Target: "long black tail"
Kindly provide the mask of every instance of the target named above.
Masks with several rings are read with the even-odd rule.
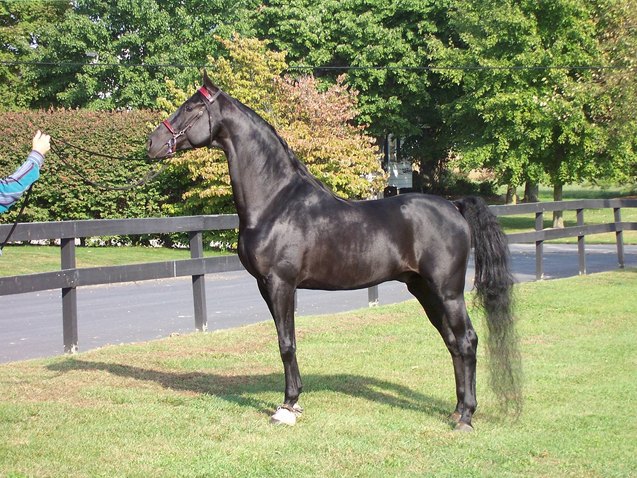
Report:
[[[467,197],[455,202],[457,207],[470,226],[475,259],[475,282],[476,294],[479,305],[485,310],[487,326],[487,347],[489,360],[490,378],[492,388],[501,403],[507,410],[517,414],[521,411],[522,402],[521,381],[521,362],[513,313],[513,279],[510,269],[509,251],[506,237],[499,224],[497,219],[482,199],[477,197]]]

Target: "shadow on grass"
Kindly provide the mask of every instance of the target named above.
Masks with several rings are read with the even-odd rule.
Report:
[[[269,416],[278,404],[257,399],[250,395],[266,392],[280,391],[283,396],[283,374],[260,374],[232,376],[198,372],[182,373],[153,370],[127,365],[80,360],[71,358],[48,366],[49,370],[61,373],[76,371],[104,371],[116,376],[157,383],[167,389],[212,395],[237,405],[255,409]],[[371,377],[349,374],[340,374],[326,375],[310,374],[303,376],[305,390],[336,392],[399,408],[417,411],[436,417],[443,418],[447,417],[454,405],[417,392],[407,387]]]

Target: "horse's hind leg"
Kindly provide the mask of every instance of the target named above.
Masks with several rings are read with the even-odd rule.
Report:
[[[455,380],[457,401],[456,407],[451,417],[457,424],[456,429],[464,431],[472,430],[471,420],[477,406],[476,395],[476,355],[478,338],[468,316],[463,293],[459,292],[452,296],[444,296],[440,293],[431,289],[423,279],[419,278],[407,284],[409,290],[419,301],[423,307],[430,321],[441,335],[451,355],[453,364]]]
[[[301,379],[296,357],[296,346],[294,316],[294,288],[273,275],[258,281],[260,291],[266,302],[274,319],[277,332],[281,358],[284,366],[285,380],[285,396],[283,404],[272,417],[272,423],[292,425],[296,424],[296,419],[302,411],[301,407],[297,404],[302,388]]]

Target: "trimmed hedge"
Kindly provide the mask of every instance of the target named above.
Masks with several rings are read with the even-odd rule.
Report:
[[[101,190],[84,183],[76,171],[81,171],[93,181],[120,186],[140,179],[152,168],[158,166],[150,163],[146,157],[146,139],[150,131],[161,119],[161,113],[147,110],[116,112],[104,112],[60,109],[47,111],[0,112],[0,174],[4,177],[12,173],[25,159],[31,148],[31,139],[37,128],[52,136],[87,149],[127,159],[123,160],[111,160],[64,147],[63,153],[73,167],[66,166],[53,151],[47,155],[40,179],[33,188],[30,203],[25,212],[24,221],[48,221],[89,219],[146,217],[167,215],[175,209],[170,203],[181,199],[184,182],[175,171],[168,171],[150,183],[129,191],[111,191]],[[8,213],[0,216],[0,222],[13,222],[19,209],[19,203]]]

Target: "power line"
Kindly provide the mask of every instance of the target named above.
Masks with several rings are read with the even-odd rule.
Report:
[[[476,65],[446,66],[431,65],[427,66],[355,66],[349,65],[335,66],[290,65],[286,70],[305,71],[435,71],[504,71],[509,70],[513,71],[524,70],[599,70],[636,71],[637,67],[632,67],[608,65],[549,65],[545,66],[535,65],[488,66]],[[214,65],[167,63],[150,64],[146,63],[112,63],[48,62],[10,61],[0,61],[0,65],[7,66],[59,67],[94,67],[117,68],[141,68],[152,69],[171,68],[184,69],[191,68],[196,69],[213,68]]]
[[[0,61],[0,65],[9,66],[24,66],[47,67],[106,67],[129,68],[201,68],[212,67],[212,65],[177,64],[169,64],[165,63],[157,64],[153,64],[141,63],[137,64],[129,63],[102,63],[98,62],[92,63],[68,62],[40,62],[18,61]]]
[[[637,69],[633,67],[580,65],[570,66],[526,66],[522,65],[500,66],[482,66],[478,65],[450,66],[423,66],[407,67],[399,66],[395,67],[387,66],[311,66],[300,65],[296,66],[289,66],[287,70],[326,70],[330,71],[349,70],[369,70],[392,71],[433,71],[456,70],[464,71],[513,70],[627,70],[631,71]]]

